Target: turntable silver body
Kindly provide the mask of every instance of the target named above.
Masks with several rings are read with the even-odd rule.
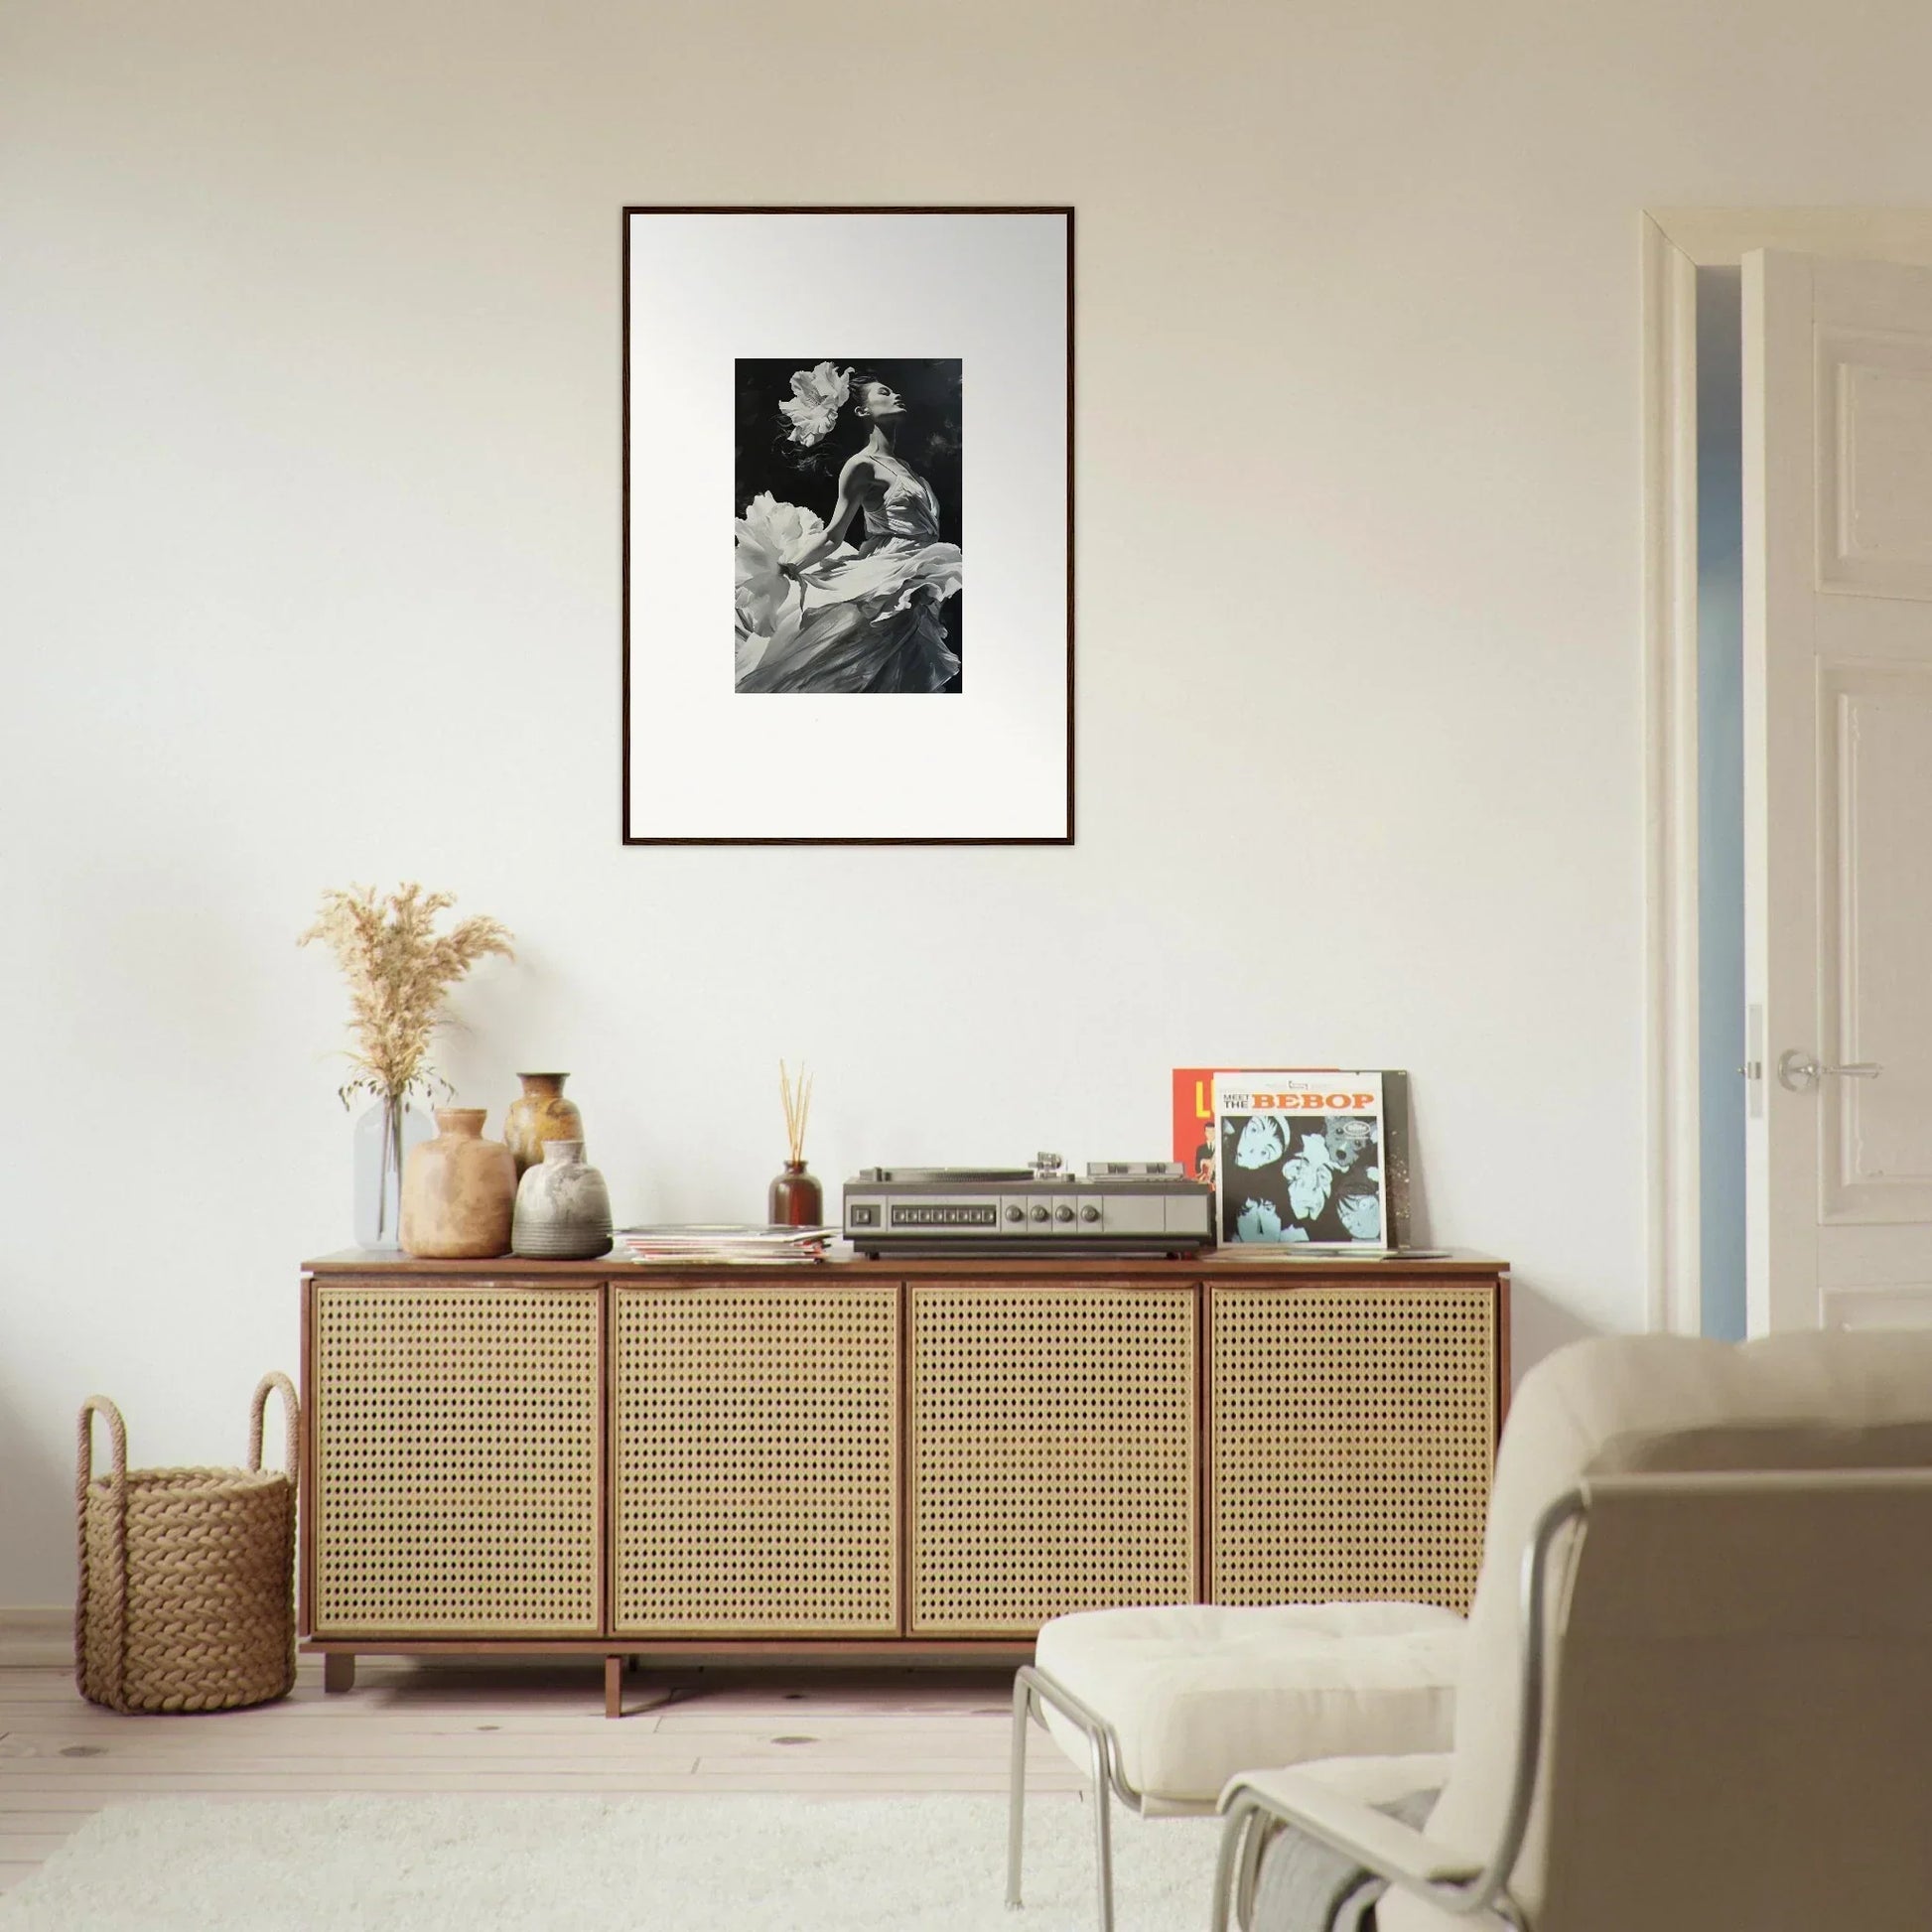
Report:
[[[861,1252],[874,1256],[900,1255],[1190,1254],[1212,1241],[1212,1192],[1170,1163],[1092,1163],[1082,1177],[1065,1173],[1056,1156],[1038,1156],[1031,1169],[866,1169],[845,1182],[842,1231]]]

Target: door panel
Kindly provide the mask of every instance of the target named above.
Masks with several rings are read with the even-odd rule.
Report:
[[[897,1632],[898,1385],[898,1291],[896,1283],[823,1288],[787,1283],[613,1287],[612,1380],[614,1479],[612,1588],[614,1629],[622,1634],[680,1636],[878,1636]]]
[[[1825,1037],[1835,1064],[1877,1064],[1883,1073],[1872,1079],[1839,1078],[1820,1082],[1823,1219],[1837,1224],[1923,1222],[1932,1219],[1932,918],[1927,917],[1926,861],[1932,850],[1932,666],[1899,671],[1831,667],[1824,672],[1821,791],[1825,807],[1821,990]]]
[[[1215,1286],[1210,1297],[1210,1600],[1247,1605],[1347,1599],[1422,1600],[1467,1610],[1480,1567],[1496,1431],[1495,1292],[1492,1286],[1287,1290]]]
[[[1037,1284],[919,1283],[911,1286],[911,1630],[914,1635],[1030,1635],[1047,1618],[1069,1610],[1192,1601],[1197,1576],[1197,1426],[1196,1306],[1194,1289]]]
[[[327,1282],[314,1291],[314,1635],[592,1636],[600,1626],[602,1364],[601,1292],[597,1288]]]
[[[1932,339],[1911,334],[1882,335],[1822,328],[1818,336],[1819,479],[1819,588],[1932,601]]]
[[[1748,1304],[1752,1331],[1905,1316],[1920,1292],[1932,1316],[1932,901],[1921,884],[1932,839],[1932,270],[1765,253],[1746,257],[1744,279],[1746,1000],[1763,1011],[1764,1082],[1747,1121]]]

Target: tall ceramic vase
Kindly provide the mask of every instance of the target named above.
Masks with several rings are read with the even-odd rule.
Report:
[[[398,1250],[402,1173],[408,1151],[432,1138],[434,1130],[428,1117],[396,1096],[384,1096],[358,1115],[353,1128],[352,1194],[354,1243],[361,1250]]]
[[[411,1151],[405,1166],[401,1218],[401,1245],[406,1253],[420,1258],[490,1258],[508,1253],[517,1180],[514,1162],[505,1144],[483,1139],[485,1109],[437,1109],[438,1136]]]
[[[518,1073],[523,1091],[505,1115],[504,1139],[514,1159],[518,1176],[543,1159],[543,1144],[552,1141],[584,1141],[583,1120],[576,1103],[564,1097],[563,1089],[568,1073]]]

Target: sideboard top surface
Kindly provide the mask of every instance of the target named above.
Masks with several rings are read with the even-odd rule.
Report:
[[[1509,1270],[1502,1260],[1467,1250],[1430,1251],[1441,1258],[1268,1260],[1230,1250],[1207,1250],[1191,1258],[1073,1255],[1020,1258],[969,1255],[939,1258],[832,1258],[813,1264],[638,1263],[609,1256],[585,1261],[543,1261],[509,1256],[456,1260],[420,1259],[386,1251],[346,1249],[303,1263],[303,1273],[314,1277],[478,1278],[563,1285],[665,1279],[788,1279],[804,1285],[834,1281],[913,1281],[928,1279],[1099,1280],[1150,1285],[1265,1281],[1286,1286],[1385,1281],[1495,1279]]]

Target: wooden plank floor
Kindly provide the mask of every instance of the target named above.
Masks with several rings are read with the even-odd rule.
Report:
[[[603,1717],[601,1661],[490,1666],[361,1659],[352,1693],[325,1695],[319,1659],[304,1658],[290,1699],[244,1712],[179,1717],[122,1717],[79,1700],[68,1671],[0,1669],[0,1889],[19,1881],[98,1809],[115,1802],[156,1797],[286,1798],[360,1793],[623,1793],[736,1791],[813,1793],[1004,1792],[1012,1672],[735,1670],[634,1673],[625,1679],[625,1718]],[[1038,1730],[1029,1753],[1030,1790],[1073,1793],[1082,1780]]]

